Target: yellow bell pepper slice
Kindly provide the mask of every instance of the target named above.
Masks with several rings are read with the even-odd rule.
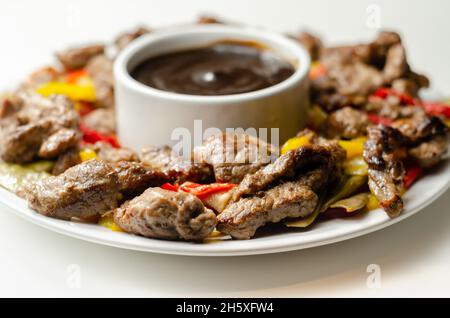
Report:
[[[321,107],[315,104],[313,105],[312,105],[309,111],[309,116],[308,121],[312,127],[319,128],[327,121],[328,115]]]
[[[283,145],[281,150],[281,154],[285,154],[290,151],[293,150],[297,149],[302,146],[304,146],[310,144],[310,138],[312,138],[308,135],[304,135],[306,136],[295,137],[290,139]]]
[[[96,93],[93,84],[81,85],[59,82],[50,82],[43,85],[37,89],[38,93],[46,97],[50,95],[57,94],[64,95],[73,100],[78,101],[95,102],[96,98]]]
[[[84,149],[79,152],[79,155],[82,162],[88,161],[92,159],[97,158],[97,155],[95,151],[91,149]]]
[[[346,150],[347,154],[347,158],[349,159],[353,158],[357,156],[361,156],[363,152],[364,144],[367,140],[367,138],[365,137],[361,137],[351,140],[343,140],[339,141],[340,146],[344,148]]]
[[[114,222],[114,218],[112,213],[108,213],[100,218],[98,224],[111,230],[115,232],[125,232]]]
[[[368,174],[368,166],[366,162],[364,160],[362,156],[358,156],[351,159],[346,160],[343,165],[344,170],[345,174],[350,175],[363,176],[367,176]]]
[[[445,123],[449,128],[450,126],[450,119],[446,119],[445,122]]]
[[[379,208],[379,203],[376,197],[372,194],[370,194],[369,199],[366,206],[367,210],[370,211],[375,210]]]

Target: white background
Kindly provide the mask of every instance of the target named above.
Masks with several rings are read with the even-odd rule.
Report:
[[[100,246],[65,237],[40,228],[0,210],[0,296],[117,296],[176,297],[207,296],[215,297],[238,296],[248,297],[347,296],[359,297],[414,296],[450,296],[450,193],[446,193],[442,198],[417,215],[387,229],[350,241],[304,251],[262,256],[227,258],[203,258],[167,256],[141,253]],[[437,92],[450,92],[450,71],[445,61],[450,54],[450,2],[443,0],[414,1],[318,0],[311,1],[277,0],[166,0],[162,1],[140,0],[75,0],[71,1],[51,0],[2,0],[0,4],[0,36],[1,42],[0,87],[10,87],[33,69],[52,61],[52,52],[68,45],[92,41],[110,41],[121,30],[143,23],[155,28],[161,26],[192,21],[201,13],[213,13],[233,21],[244,22],[282,32],[295,31],[304,27],[321,33],[329,44],[358,39],[370,39],[378,31],[367,26],[367,9],[370,4],[377,4],[381,11],[381,27],[400,31],[409,50],[409,59],[414,68],[429,75]],[[381,288],[375,289],[367,287],[367,266],[377,263],[381,269]],[[81,273],[79,281],[73,279],[73,272]]]

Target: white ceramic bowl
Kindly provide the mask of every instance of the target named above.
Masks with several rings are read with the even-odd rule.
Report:
[[[308,104],[308,75],[310,59],[305,49],[297,43],[279,34],[246,27],[214,25],[196,25],[156,32],[145,36],[135,41],[118,56],[114,65],[117,119],[118,117],[118,134],[122,144],[137,151],[146,146],[174,145],[180,140],[171,138],[175,128],[183,128],[194,136],[194,121],[202,120],[202,132],[211,127],[223,130],[230,128],[266,128],[270,132],[270,128],[279,128],[279,140],[269,140],[275,143],[281,142],[294,135],[304,126]],[[205,46],[221,40],[255,41],[262,44],[294,65],[297,70],[290,78],[274,86],[253,92],[221,96],[199,96],[174,93],[151,88],[137,81],[130,76],[130,72],[139,64],[150,57],[181,50]],[[196,135],[192,139],[194,144],[198,143],[198,129]]]

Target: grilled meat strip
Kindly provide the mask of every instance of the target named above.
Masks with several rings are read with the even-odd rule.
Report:
[[[218,214],[218,230],[222,232],[230,235],[235,239],[249,239],[253,237],[257,229],[268,223],[276,223],[286,218],[306,217],[313,212],[318,202],[318,195],[314,192],[318,190],[326,183],[327,177],[327,169],[323,168],[319,168],[308,173],[297,180],[283,183],[265,191],[260,192],[253,196],[244,198],[229,204],[222,213]]]
[[[109,165],[102,161],[98,160],[92,160],[69,169],[59,176],[53,177],[49,177],[27,185],[24,189],[24,195],[28,202],[30,207],[43,215],[55,218],[69,220],[73,218],[86,219],[92,218],[117,207],[118,201],[119,186],[117,174]]]
[[[319,137],[319,144],[304,146],[280,156],[275,162],[264,167],[252,174],[248,174],[238,186],[233,191],[233,200],[236,201],[243,197],[253,195],[265,189],[274,184],[287,180],[294,180],[299,174],[312,167],[322,166],[333,167],[342,163],[345,158],[345,151],[334,141],[328,141]]]
[[[57,53],[56,55],[59,60],[64,67],[68,70],[75,70],[80,69],[85,67],[93,57],[103,54],[106,48],[102,45],[91,45],[93,46],[79,47],[71,48],[65,51]]]
[[[429,85],[428,79],[424,76],[416,73],[411,70],[407,61],[406,53],[399,35],[393,32],[381,32],[373,42],[351,46],[347,46],[327,48],[321,48],[319,53],[318,60],[326,69],[326,73],[312,80],[312,100],[330,112],[346,106],[359,107],[364,105],[368,95],[381,86],[392,86],[416,96],[419,89]]]
[[[334,180],[340,172],[340,166],[346,156],[345,151],[334,141],[330,141],[314,135],[310,138],[312,145],[304,146],[280,156],[275,162],[264,167],[252,174],[248,174],[244,179],[232,192],[232,198],[226,208],[218,217],[218,229],[223,232],[229,234],[238,239],[249,239],[254,235],[257,229],[267,223],[276,222],[288,217],[299,217],[306,216],[312,213],[318,202],[318,197],[317,193]],[[299,134],[312,134],[309,130]]]
[[[145,27],[141,26],[129,32],[124,33],[118,36],[118,37],[115,41],[116,47],[118,51],[121,51],[133,41],[142,36],[151,32],[147,27]]]
[[[49,177],[27,185],[21,192],[28,201],[31,208],[46,216],[63,219],[79,218],[86,219],[100,215],[117,207],[119,201],[138,195],[150,187],[160,186],[169,180],[168,176],[159,171],[149,170],[139,163],[123,161],[112,163],[97,159],[93,159],[70,168],[57,176]]]
[[[276,159],[278,155],[278,149],[275,147],[255,137],[243,134],[226,133],[210,136],[201,146],[195,147],[193,152],[194,162],[213,166],[215,177],[217,182],[222,182],[239,183],[247,174],[255,172],[264,166]]]
[[[95,88],[96,96],[96,106],[110,109],[114,109],[114,87],[113,64],[113,60],[109,58],[106,55],[102,54],[91,58],[86,65],[86,70],[92,79]],[[114,116],[113,112],[103,119],[108,121],[106,125],[105,125],[109,130],[114,123],[115,125],[114,118],[111,118],[111,114]]]
[[[216,217],[213,211],[206,208],[200,200],[192,194],[175,192],[165,190],[158,188],[149,188],[141,195],[128,202],[114,212],[114,218],[116,223],[125,231],[147,237],[172,240],[182,239],[187,240],[200,240],[206,237],[214,230],[216,223]]]
[[[368,127],[370,123],[367,115],[363,111],[359,110],[349,107],[345,107],[335,111],[331,113],[327,120],[325,125],[326,133],[327,137],[332,138],[337,138],[352,139],[357,137],[364,136]]]
[[[3,160],[9,163],[27,163],[38,157],[50,159],[55,158],[77,144],[81,136],[78,129],[79,117],[75,110],[71,101],[62,95],[54,95],[46,98],[36,93],[28,91],[19,92],[1,105],[0,116],[0,153]]]
[[[172,182],[178,183],[182,183],[186,181],[205,183],[211,182],[214,178],[214,173],[212,168],[209,164],[201,163],[194,163],[185,160],[181,157],[174,153],[170,147],[166,146],[162,147],[149,147],[141,151],[140,158],[141,162],[149,169],[161,171],[169,176]]]
[[[398,216],[401,212],[403,208],[403,201],[401,197],[401,190],[403,186],[403,179],[405,171],[402,161],[406,156],[406,147],[411,141],[399,131],[390,127],[381,125],[368,127],[368,140],[364,146],[363,156],[369,167],[368,171],[369,179],[369,186],[372,192],[377,198],[383,208],[391,218]]]

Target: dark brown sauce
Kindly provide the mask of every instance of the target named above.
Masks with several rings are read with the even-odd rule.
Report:
[[[296,71],[292,65],[261,45],[252,42],[222,41],[206,47],[193,49],[166,54],[147,59],[130,72],[132,77],[145,85],[158,89],[171,92],[193,95],[230,95],[255,91],[275,85],[289,78]]]

